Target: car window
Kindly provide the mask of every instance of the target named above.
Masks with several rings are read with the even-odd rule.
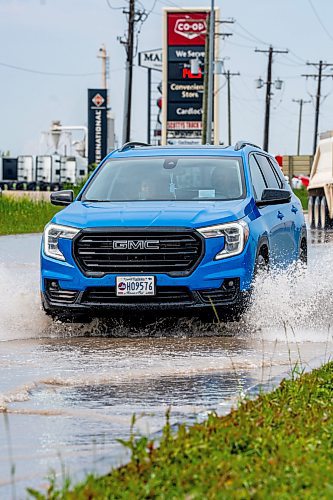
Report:
[[[278,189],[282,186],[278,185],[280,184],[277,179],[277,175],[275,174],[273,169],[267,157],[263,155],[257,154],[254,155],[259,165],[266,182],[268,188],[273,188]]]
[[[245,198],[245,184],[242,160],[238,157],[202,156],[185,156],[173,157],[169,156],[153,157],[112,158],[104,163],[83,194],[83,200],[92,201],[139,201],[143,200],[150,201],[177,200],[181,201],[192,200],[202,200],[221,201]]]
[[[263,190],[267,187],[261,171],[258,164],[253,155],[251,155],[249,159],[249,164],[252,182],[255,194],[255,199],[260,200],[261,199]]]
[[[271,163],[276,175],[277,175],[279,184],[280,184],[280,188],[285,188],[285,185],[286,181],[284,177],[284,175],[280,166],[274,158],[269,158],[270,163]]]

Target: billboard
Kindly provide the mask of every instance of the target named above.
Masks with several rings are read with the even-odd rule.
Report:
[[[204,84],[204,71],[205,51],[209,21],[209,8],[165,8],[164,13],[164,26],[163,69],[162,144],[193,144],[201,141],[202,135]],[[214,124],[214,142],[217,141],[218,126],[215,119]],[[214,98],[214,115],[217,119],[217,96]],[[198,61],[197,70],[193,72],[192,61]]]
[[[107,89],[88,89],[88,164],[96,163],[98,164],[107,154]]]

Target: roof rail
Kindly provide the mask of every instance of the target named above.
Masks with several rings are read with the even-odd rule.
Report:
[[[118,151],[121,152],[123,152],[129,149],[133,149],[136,147],[141,147],[150,146],[150,144],[145,143],[141,142],[137,142],[133,141],[135,142],[128,142],[123,145]]]
[[[235,144],[234,149],[235,150],[237,151],[247,146],[251,146],[259,149],[263,149],[261,147],[254,144],[250,142],[244,140],[240,140],[242,141],[239,141]]]

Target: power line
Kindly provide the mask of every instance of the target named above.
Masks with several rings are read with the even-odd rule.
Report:
[[[329,74],[323,74],[324,70],[329,67],[333,67],[333,63],[324,63],[321,59],[318,63],[312,63],[308,62],[307,65],[313,66],[318,69],[318,74],[303,74],[302,76],[307,78],[313,78],[318,80],[316,99],[315,122],[314,130],[313,151],[313,155],[315,154],[317,146],[317,142],[319,121],[320,110],[321,98],[321,88],[322,78],[333,77],[333,75]]]
[[[271,98],[272,94],[271,89],[272,83],[272,74],[273,54],[287,54],[289,50],[278,50],[270,46],[269,49],[255,49],[255,52],[267,53],[268,55],[267,77],[264,83],[260,78],[258,81],[258,88],[261,88],[264,84],[266,85],[265,114],[264,136],[263,147],[264,151],[268,151],[269,139],[270,110]],[[275,85],[277,89],[281,89],[282,82],[280,80],[276,80]]]
[[[128,26],[125,38],[119,38],[120,42],[124,45],[126,52],[126,65],[125,88],[124,110],[123,133],[123,144],[130,141],[132,95],[133,71],[133,61],[138,43],[138,37],[143,23],[148,18],[146,10],[136,10],[135,0],[128,0],[128,9],[123,9],[123,13],[128,16]],[[141,23],[137,29],[136,44],[134,40],[136,27],[137,23]]]
[[[48,76],[74,77],[78,77],[89,76],[98,75],[102,74],[100,72],[82,73],[71,73],[53,72],[49,72],[40,70],[36,70],[29,68],[19,66],[0,62],[0,66],[1,66],[25,72],[36,74]],[[112,70],[115,71],[119,71],[117,70]],[[119,68],[119,70],[121,69],[123,68]]]
[[[123,10],[123,7],[117,7],[113,6],[110,2],[110,0],[106,0],[106,2],[109,8],[113,10]]]
[[[302,115],[303,109],[303,105],[309,103],[311,103],[311,101],[307,101],[303,99],[292,99],[293,102],[299,104],[299,121],[298,130],[297,149],[297,155],[300,155],[300,151],[301,135]]]
[[[230,145],[232,144],[231,133],[231,77],[237,76],[241,76],[239,72],[235,73],[231,73],[229,70],[225,72],[222,74],[226,77],[227,85],[228,105],[228,144]]]
[[[320,17],[311,0],[308,0],[308,1],[315,16],[320,25],[328,37],[333,41],[333,38],[329,31],[328,31],[326,27],[322,21]]]

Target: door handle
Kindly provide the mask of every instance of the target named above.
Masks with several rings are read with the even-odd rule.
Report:
[[[277,216],[281,221],[284,217],[284,214],[280,211],[278,211]]]
[[[295,215],[298,211],[298,208],[293,205],[292,206],[291,210]]]

